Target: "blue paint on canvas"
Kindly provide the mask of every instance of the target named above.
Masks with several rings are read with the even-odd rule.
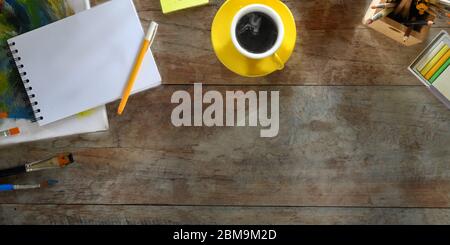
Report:
[[[0,0],[0,45],[6,48],[7,40],[10,38],[35,29],[73,14],[73,12],[68,5],[65,0]],[[0,48],[0,112],[7,112],[9,118],[20,119],[32,119],[32,108],[26,99],[26,93],[18,71],[14,64],[11,64],[8,55],[8,49]]]

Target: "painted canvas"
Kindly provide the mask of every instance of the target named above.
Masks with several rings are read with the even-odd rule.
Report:
[[[65,0],[0,0],[0,95],[0,112],[7,112],[9,118],[18,119],[32,119],[32,109],[28,102],[24,98],[26,95],[25,89],[22,83],[17,68],[9,61],[12,60],[8,57],[7,40],[10,38],[35,29],[71,15],[75,13]]]

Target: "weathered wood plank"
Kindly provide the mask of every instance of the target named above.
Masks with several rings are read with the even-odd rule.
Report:
[[[176,128],[170,125],[170,96],[175,90],[189,88],[185,86],[166,86],[132,98],[124,117],[113,116],[117,104],[108,105],[112,129],[108,132],[50,140],[0,149],[0,168],[47,157],[53,153],[64,151],[74,151],[79,163],[63,171],[49,171],[0,180],[0,182],[30,183],[49,178],[59,179],[61,184],[51,189],[0,194],[0,223],[11,224],[196,224],[231,223],[293,224],[448,224],[450,197],[450,131],[450,114],[424,87],[364,87],[208,87],[222,91],[229,89],[260,90],[273,89],[281,91],[281,127],[279,136],[273,139],[260,139],[258,128]],[[215,57],[210,42],[210,23],[223,1],[218,0],[207,6],[167,15],[161,14],[159,0],[135,0],[143,25],[147,26],[151,19],[162,24],[154,50],[165,84],[180,84],[202,82],[209,84],[321,85],[421,85],[418,81],[406,71],[406,67],[426,44],[406,48],[362,25],[361,20],[370,0],[284,1],[294,13],[299,33],[297,47],[285,70],[264,78],[254,79],[241,78],[226,70]],[[442,22],[433,27],[430,38],[442,29],[450,29]],[[234,206],[145,206],[150,205],[238,205]],[[440,208],[395,208],[391,207],[444,207]],[[259,207],[267,206],[300,206],[304,207]],[[337,208],[306,206],[344,206]],[[238,207],[249,204],[257,207]]]
[[[59,179],[61,184],[51,189],[26,192],[0,193],[0,203],[87,204],[163,204],[204,205],[274,205],[310,206],[425,207],[450,207],[450,201],[450,134],[450,115],[447,109],[423,87],[303,87],[208,87],[204,89],[233,90],[280,90],[280,134],[272,139],[259,138],[259,128],[235,127],[209,128],[205,127],[179,128],[173,127],[170,121],[171,110],[176,106],[169,103],[173,92],[180,89],[193,90],[191,86],[164,86],[134,97],[128,106],[126,115],[119,117],[113,115],[118,103],[109,106],[112,127],[109,133],[52,140],[0,149],[1,167],[13,166],[18,163],[48,157],[52,152],[75,151],[78,164],[66,170],[37,173],[19,177],[21,182],[31,182],[49,178]],[[6,179],[1,181],[19,181],[16,179]]]
[[[296,49],[285,70],[263,78],[246,78],[240,77],[227,70],[216,57],[211,46],[210,35],[210,26],[215,14],[224,1],[214,1],[210,5],[166,15],[161,13],[159,0],[135,0],[142,22],[146,27],[151,20],[156,20],[161,24],[157,39],[153,49],[165,84],[186,84],[196,82],[202,82],[208,84],[261,84],[342,85],[420,85],[419,81],[405,69],[420,52],[424,48],[425,44],[412,47],[404,47],[361,24],[363,16],[371,1],[351,0],[334,1],[330,0],[296,1],[284,1],[291,9],[296,19],[298,34],[298,41]],[[442,29],[450,30],[444,22],[440,22],[431,30],[430,39]]]
[[[0,224],[12,224],[16,225],[25,224],[31,225],[35,224],[42,225],[46,224],[51,225],[59,224],[66,225],[77,225],[112,224],[116,225],[169,224],[203,224],[210,225],[219,224],[223,225],[234,224],[240,224],[244,225],[253,224],[281,225],[320,224],[324,225],[337,224],[371,225],[394,224],[450,224],[450,209],[421,209],[383,208],[356,208],[312,207],[229,207],[207,206],[144,206],[122,205],[8,205],[2,204],[0,208]]]

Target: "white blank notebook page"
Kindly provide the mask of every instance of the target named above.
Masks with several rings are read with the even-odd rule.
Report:
[[[29,32],[9,40],[9,43],[15,42],[14,48],[18,50],[17,56],[22,58],[20,63],[24,65],[22,72],[28,73],[21,79],[29,79],[32,90],[27,93],[36,95],[34,100],[39,103],[34,108],[42,111],[36,115],[44,118],[38,122],[41,126],[98,106],[120,99],[144,38],[144,33],[132,0],[113,0],[34,31]],[[133,93],[139,92],[161,84],[161,78],[151,52],[148,52],[134,86]]]

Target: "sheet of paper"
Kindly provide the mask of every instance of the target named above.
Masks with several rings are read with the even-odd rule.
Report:
[[[207,4],[210,1],[206,0],[161,0],[161,4],[163,12],[164,13],[168,13],[188,8]]]
[[[109,127],[106,110],[104,106],[91,110],[51,124],[44,126],[40,126],[36,123],[32,123],[28,120],[12,120],[10,119],[2,121],[0,127],[0,131],[15,127],[19,127],[21,131],[20,135],[15,136],[0,138],[0,146],[13,144],[17,143],[37,141],[39,140],[58,137],[78,134],[91,132],[106,131]]]

